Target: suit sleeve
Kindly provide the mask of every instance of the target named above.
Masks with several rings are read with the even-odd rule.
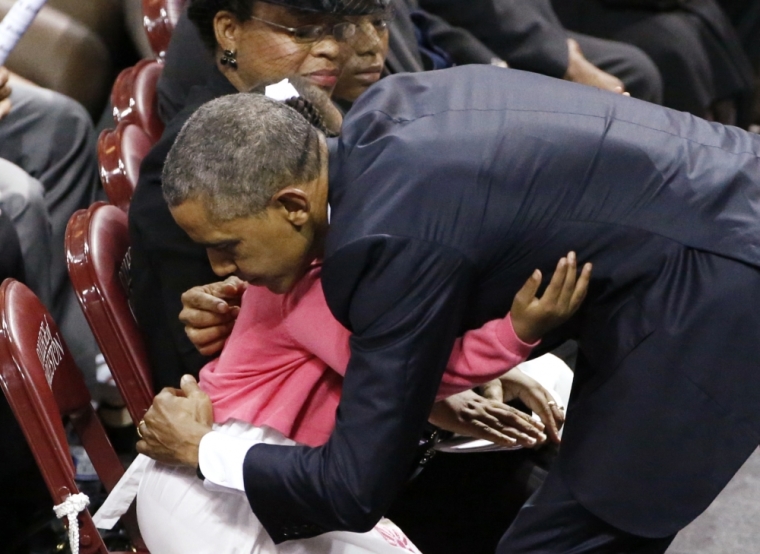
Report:
[[[319,448],[255,445],[248,451],[244,466],[245,490],[252,508],[275,542],[312,536],[334,530],[369,531],[385,513],[412,469],[416,448],[460,324],[471,271],[470,264],[460,253],[429,243],[385,236],[362,238],[326,258],[323,271],[323,284],[328,303],[336,318],[354,332],[349,344],[351,353],[334,430],[328,442]]]

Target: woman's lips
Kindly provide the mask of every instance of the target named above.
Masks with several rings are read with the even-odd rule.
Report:
[[[339,70],[321,70],[310,73],[305,76],[308,80],[319,87],[330,88],[334,87],[337,82],[339,74]]]
[[[372,84],[379,80],[381,76],[383,67],[382,65],[375,65],[362,70],[355,73],[354,76],[356,80],[365,84]]]
[[[354,74],[354,79],[364,84],[373,84],[379,80],[381,76],[381,71],[380,70],[376,71],[365,71]]]

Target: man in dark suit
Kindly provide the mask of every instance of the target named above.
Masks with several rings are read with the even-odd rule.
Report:
[[[640,101],[526,73],[471,65],[445,71],[393,76],[372,88],[348,113],[341,138],[326,141],[288,109],[258,96],[217,101],[200,110],[183,130],[168,159],[164,187],[173,215],[192,238],[205,244],[217,274],[231,273],[275,291],[287,291],[314,256],[323,255],[323,288],[333,314],[354,333],[335,432],[321,448],[252,445],[228,457],[200,413],[208,413],[208,400],[187,377],[183,395],[161,393],[140,427],[145,439],[137,447],[158,459],[195,465],[213,482],[244,487],[253,510],[275,541],[306,537],[336,529],[367,530],[384,514],[406,477],[454,337],[506,311],[524,278],[538,267],[547,275],[560,254],[574,248],[580,260],[594,262],[594,274],[584,307],[544,343],[575,337],[580,349],[562,449],[547,482],[522,511],[500,545],[501,552],[663,552],[675,534],[706,507],[760,442],[760,343],[758,339],[760,290],[760,137]],[[217,457],[231,463],[223,471]]]

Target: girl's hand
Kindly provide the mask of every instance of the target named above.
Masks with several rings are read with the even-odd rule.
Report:
[[[519,399],[540,418],[544,426],[544,432],[552,442],[559,444],[560,440],[559,432],[565,421],[565,408],[558,405],[553,396],[539,382],[522,372],[519,368],[515,367],[499,378],[485,384],[482,388],[483,396],[492,401],[501,403]]]
[[[435,403],[429,418],[430,423],[458,434],[491,441],[499,445],[509,447],[522,446],[528,448],[533,448],[545,443],[547,439],[542,422],[534,420],[528,415],[499,401],[487,399],[470,390],[455,395]]]
[[[513,327],[519,339],[527,343],[534,343],[547,332],[563,323],[576,312],[586,295],[591,275],[592,266],[589,262],[583,266],[580,276],[577,276],[576,257],[575,252],[570,252],[567,256],[560,259],[550,282],[541,298],[536,297],[536,293],[541,283],[542,277],[541,271],[537,269],[516,295],[511,308],[511,316]]]

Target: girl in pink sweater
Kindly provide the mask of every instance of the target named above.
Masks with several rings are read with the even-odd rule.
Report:
[[[335,413],[339,402],[343,377],[350,357],[349,344],[350,332],[337,322],[327,307],[320,280],[321,266],[316,264],[290,293],[277,295],[262,287],[248,287],[242,298],[242,306],[233,330],[220,356],[206,365],[200,373],[199,387],[213,400],[215,422],[222,424],[230,419],[241,420],[257,426],[267,426],[300,443],[316,447],[326,442],[335,424]],[[526,343],[516,335],[509,315],[503,319],[495,320],[457,340],[437,395],[440,400],[497,378],[526,359],[536,342]]]
[[[321,266],[316,264],[290,292],[279,296],[262,287],[248,287],[243,294],[241,312],[219,358],[202,368],[199,385],[210,396],[214,408],[215,430],[237,438],[277,444],[323,445],[335,424],[343,376],[349,360],[349,332],[333,318],[326,303],[320,281]],[[403,552],[419,552],[399,528],[385,519],[368,533],[331,532],[313,538],[274,545],[251,510],[244,492],[202,483],[192,471],[149,461],[140,484],[138,495],[138,516],[143,536],[152,550],[164,553],[195,551],[239,552],[261,554],[399,554]],[[490,322],[456,342],[438,393],[438,400],[496,378],[523,361],[544,332],[567,319],[577,309],[584,296],[591,267],[585,268],[577,282],[574,255],[562,259],[543,297],[535,297],[542,278],[537,270],[517,295],[510,314],[503,319]],[[544,406],[542,417],[554,439],[561,415]],[[537,439],[523,435],[523,444],[537,444]],[[551,397],[547,391],[543,404],[548,404]],[[489,416],[498,421],[497,410]]]

